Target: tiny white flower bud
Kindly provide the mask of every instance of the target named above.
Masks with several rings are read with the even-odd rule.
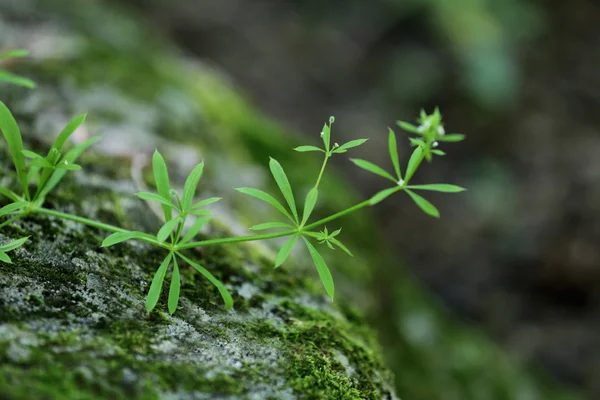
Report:
[[[326,132],[321,132],[320,134],[321,138],[325,133]]]
[[[403,185],[405,181],[402,179],[401,179],[397,182],[398,186],[402,186]]]
[[[445,134],[445,130],[443,126],[439,126],[438,129],[438,133],[441,137],[442,136]]]
[[[435,141],[432,143],[432,147],[436,147],[440,144],[436,141]]]
[[[65,160],[64,163],[64,165],[68,165],[69,164],[67,160]]]
[[[339,146],[339,144],[338,143],[334,143],[334,148],[340,147]]]

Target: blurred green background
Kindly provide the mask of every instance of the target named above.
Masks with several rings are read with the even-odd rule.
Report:
[[[347,0],[209,1],[187,0],[103,0],[142,16],[158,37],[170,38],[180,45],[189,61],[216,70],[226,85],[207,79],[203,100],[207,113],[241,140],[258,160],[298,144],[316,144],[322,123],[331,115],[337,116],[334,133],[341,141],[366,136],[372,140],[354,154],[378,162],[386,152],[387,129],[396,119],[413,120],[421,108],[441,107],[448,131],[467,133],[468,141],[445,148],[449,155],[422,169],[416,178],[423,182],[451,182],[469,188],[465,195],[429,195],[443,215],[440,221],[422,215],[407,198],[384,201],[349,229],[359,253],[368,254],[373,243],[386,242],[389,251],[372,258],[371,299],[357,299],[378,331],[388,361],[395,373],[398,395],[405,400],[456,399],[563,399],[600,398],[600,192],[600,25],[600,6],[593,1],[475,0]],[[382,188],[384,183],[358,171],[342,157],[335,166],[365,197]],[[361,220],[375,214],[382,232],[360,232]],[[284,130],[306,134],[274,143]],[[185,113],[185,104],[167,104],[171,111]],[[406,141],[400,153],[405,164],[409,151]],[[290,175],[299,179],[303,172],[290,166]],[[116,21],[107,20],[107,32]]]

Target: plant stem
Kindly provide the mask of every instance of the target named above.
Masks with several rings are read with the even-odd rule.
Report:
[[[286,231],[269,234],[246,236],[233,237],[213,239],[189,243],[176,247],[180,250],[202,246],[206,246],[213,245],[233,243],[253,241],[264,240],[287,236],[298,233],[298,230],[290,230]]]

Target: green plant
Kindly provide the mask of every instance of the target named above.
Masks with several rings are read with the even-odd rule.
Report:
[[[32,89],[37,85],[31,80],[11,73],[0,68],[0,83],[2,81]],[[12,50],[0,53],[0,62],[12,59],[25,57],[30,53],[25,50],[18,49],[16,50]]]
[[[204,170],[204,162],[198,164],[187,178],[181,195],[171,188],[166,164],[161,154],[156,150],[151,161],[157,193],[143,192],[137,193],[138,198],[159,203],[163,209],[164,223],[155,235],[131,231],[97,221],[49,209],[43,207],[45,198],[69,171],[81,169],[75,162],[81,153],[99,139],[94,137],[64,153],[64,148],[69,137],[85,121],[85,114],[74,118],[61,132],[45,157],[24,148],[20,130],[10,110],[0,101],[0,129],[7,143],[17,174],[21,195],[4,186],[0,186],[0,194],[13,202],[0,209],[0,219],[6,219],[0,227],[33,213],[39,213],[77,222],[112,233],[101,243],[104,248],[133,239],[143,241],[167,250],[166,256],[156,271],[147,296],[146,307],[150,313],[158,302],[168,268],[173,266],[168,298],[168,309],[172,314],[176,310],[180,292],[180,278],[179,263],[186,263],[205,277],[219,290],[227,309],[233,307],[233,300],[226,287],[205,268],[184,254],[187,249],[230,243],[236,243],[289,237],[275,257],[275,268],[281,266],[287,259],[298,241],[302,241],[315,266],[327,294],[333,301],[335,289],[332,275],[322,255],[312,242],[316,241],[331,249],[339,248],[352,257],[351,251],[338,239],[342,228],[329,232],[325,224],[363,208],[377,204],[396,192],[403,191],[428,215],[439,217],[438,209],[415,191],[461,192],[463,188],[448,184],[411,185],[410,181],[424,159],[431,161],[434,155],[445,155],[437,147],[439,142],[458,142],[465,138],[461,134],[445,134],[439,109],[429,115],[422,111],[417,125],[398,121],[399,127],[418,136],[408,138],[414,148],[403,175],[400,165],[395,133],[389,128],[388,142],[393,174],[363,159],[350,159],[358,167],[393,182],[393,186],[381,191],[365,201],[317,221],[309,222],[319,196],[319,187],[329,159],[335,154],[341,154],[365,143],[368,139],[356,139],[341,145],[331,142],[332,116],[321,133],[323,148],[310,145],[294,148],[299,152],[318,152],[323,154],[323,163],[315,183],[306,196],[303,209],[299,213],[291,185],[281,164],[271,157],[269,167],[287,207],[273,196],[259,189],[244,187],[235,190],[267,203],[280,213],[284,221],[274,221],[258,224],[248,228],[253,231],[275,230],[270,233],[192,241],[210,220],[211,211],[202,208],[221,199],[216,197],[194,202],[195,192]],[[11,262],[6,253],[24,244],[27,238],[22,238],[0,247],[0,261]],[[184,228],[189,218],[195,219],[186,233]]]

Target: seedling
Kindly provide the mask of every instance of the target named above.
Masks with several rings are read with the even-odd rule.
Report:
[[[331,133],[334,117],[330,118],[320,133],[324,147],[309,145],[294,148],[299,152],[318,152],[323,154],[323,162],[315,184],[306,195],[302,211],[298,210],[294,192],[282,165],[272,157],[269,162],[269,168],[286,205],[272,195],[259,189],[246,187],[236,188],[239,192],[267,203],[277,211],[282,220],[261,223],[250,227],[251,231],[274,230],[269,233],[193,241],[203,227],[210,222],[211,212],[203,207],[221,200],[215,197],[194,202],[196,189],[204,171],[204,161],[197,165],[187,178],[181,195],[171,188],[167,167],[162,155],[156,150],[151,161],[157,193],[145,192],[136,193],[140,199],[160,203],[165,221],[155,234],[127,230],[97,221],[42,207],[46,197],[68,172],[81,169],[75,162],[82,152],[98,140],[94,137],[64,153],[64,148],[68,139],[85,120],[85,114],[74,118],[61,132],[45,157],[30,150],[25,150],[19,128],[9,109],[0,101],[0,129],[8,145],[20,186],[20,194],[0,185],[0,194],[12,202],[0,209],[0,228],[33,212],[70,220],[113,233],[102,241],[102,247],[108,247],[130,240],[140,240],[164,249],[167,254],[155,273],[146,300],[146,309],[150,313],[157,305],[168,269],[172,269],[168,298],[168,309],[171,314],[175,312],[179,301],[181,282],[180,263],[185,263],[200,273],[216,287],[228,309],[233,307],[233,299],[224,284],[214,277],[207,269],[184,254],[187,249],[230,243],[236,243],[289,237],[277,253],[273,267],[278,268],[287,260],[298,241],[302,242],[314,264],[327,295],[333,300],[335,293],[333,277],[320,251],[313,242],[333,250],[338,248],[350,256],[351,252],[339,239],[341,227],[329,233],[326,224],[360,209],[377,204],[396,192],[403,191],[427,214],[436,218],[440,215],[436,207],[415,191],[461,192],[464,188],[449,184],[410,185],[412,178],[424,159],[431,163],[433,156],[443,156],[444,152],[437,148],[440,142],[457,142],[465,139],[463,134],[445,134],[439,109],[429,115],[422,111],[417,126],[398,120],[399,127],[417,136],[408,138],[414,148],[403,175],[400,163],[395,132],[390,128],[388,134],[388,148],[393,172],[365,160],[353,158],[349,159],[358,167],[392,182],[392,187],[382,190],[367,200],[317,221],[309,222],[318,200],[321,181],[329,159],[335,154],[342,154],[365,143],[368,139],[356,139],[340,145],[331,142]],[[0,247],[0,262],[12,262],[6,253],[23,245],[28,238],[22,238]],[[184,231],[189,218],[195,219],[189,229]]]

